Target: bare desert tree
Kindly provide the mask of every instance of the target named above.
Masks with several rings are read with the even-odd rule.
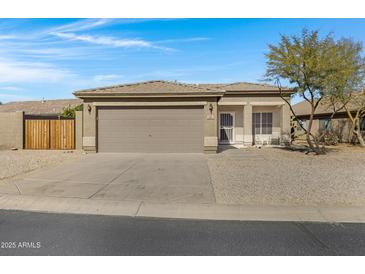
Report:
[[[337,50],[331,55],[335,55],[338,60],[336,63],[338,71],[328,78],[328,82],[326,84],[326,94],[331,104],[345,109],[351,122],[351,131],[359,142],[361,146],[365,147],[365,143],[360,131],[360,125],[361,121],[365,116],[365,94],[364,90],[365,72],[365,58],[361,56],[361,54],[363,47],[361,43],[356,43],[349,39],[343,39],[337,42]]]
[[[305,132],[308,145],[311,151],[317,154],[321,154],[325,153],[324,146],[321,146],[320,138],[312,132],[314,114],[322,100],[326,98],[338,99],[340,94],[345,90],[355,90],[363,79],[360,76],[359,70],[361,68],[363,60],[360,55],[361,49],[361,45],[350,40],[346,39],[335,41],[332,35],[329,34],[323,38],[320,38],[318,31],[309,31],[304,29],[299,37],[298,35],[288,36],[282,35],[278,45],[269,45],[269,53],[266,54],[267,62],[266,78],[277,83],[281,92],[282,90],[280,83],[281,80],[287,81],[293,88],[294,94],[302,98],[310,104],[310,113],[307,128],[302,127]],[[282,96],[284,100],[289,106],[294,117],[298,120],[289,100]],[[341,81],[337,80],[340,77]]]
[[[351,131],[354,135],[362,147],[365,147],[365,142],[363,137],[361,133],[361,127],[360,122],[361,124],[362,119],[365,119],[365,92],[363,91],[362,91],[358,93],[353,92],[349,93],[343,100],[349,99],[349,103],[344,106],[346,110],[348,116],[351,122]]]

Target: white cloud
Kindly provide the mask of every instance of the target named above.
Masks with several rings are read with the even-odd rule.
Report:
[[[58,47],[50,48],[14,48],[7,51],[14,54],[16,56],[30,58],[37,58],[57,60],[80,59],[90,58],[90,54],[94,57],[106,56],[104,52],[100,50],[86,47],[68,47],[62,48]]]
[[[7,40],[16,38],[16,36],[12,35],[0,35],[0,40]]]
[[[50,32],[74,32],[91,29],[105,25],[110,23],[114,21],[116,19],[110,19],[106,18],[108,19],[83,19],[70,24],[62,25],[58,27],[56,27],[50,30]]]
[[[147,22],[152,21],[166,21],[177,20],[181,20],[183,19],[163,18],[165,19],[152,18],[148,18],[144,19],[136,18],[123,19],[119,18],[120,19],[112,18],[103,18],[99,19],[95,18],[97,19],[82,19],[72,23],[59,26],[48,30],[48,32],[75,32],[92,29],[108,25],[132,24]]]
[[[14,86],[2,86],[4,87],[0,87],[0,90],[13,91],[22,91],[25,89]]]
[[[46,63],[28,62],[20,62],[0,59],[0,83],[8,83],[31,82],[58,82],[67,78],[75,76],[68,71],[61,69]]]
[[[0,93],[0,102],[5,103],[13,101],[18,101],[31,100],[34,98],[27,96],[11,94]]]
[[[94,78],[95,81],[100,82],[114,81],[119,79],[123,78],[123,75],[115,74],[109,74],[105,75],[96,75]]]
[[[172,39],[161,40],[154,43],[180,43],[193,42],[206,41],[211,39],[207,37],[192,37],[190,38]]]
[[[157,46],[150,42],[145,40],[139,39],[119,39],[112,37],[101,36],[81,35],[77,35],[73,33],[56,32],[51,34],[61,38],[65,38],[66,39],[86,42],[94,44],[102,45],[106,46],[117,47],[129,48],[133,47],[146,48],[151,48],[160,49],[170,51],[173,49]]]
[[[71,40],[77,40],[91,43],[95,44],[112,46],[117,47],[131,47],[135,46],[142,47],[150,47],[153,45],[148,42],[143,40],[125,39],[117,39],[110,37],[98,36],[82,35],[78,35],[71,33],[51,33],[59,37],[64,38]]]

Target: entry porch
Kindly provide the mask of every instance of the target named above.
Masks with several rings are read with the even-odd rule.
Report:
[[[243,101],[239,100],[221,101],[218,104],[218,142],[220,146],[227,145],[237,147],[241,147],[257,145],[269,145],[276,146],[283,145],[290,140],[290,118],[288,106],[280,98],[280,101],[276,100],[263,102],[251,100]]]

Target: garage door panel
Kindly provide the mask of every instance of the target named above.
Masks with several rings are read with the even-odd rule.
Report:
[[[124,117],[133,117],[134,119],[138,119],[145,116],[149,116],[153,111],[153,115],[152,119],[158,119],[163,117],[168,114],[171,117],[185,117],[194,116],[195,108],[182,109],[172,108],[164,108],[166,109],[159,108],[147,108],[143,109],[135,108],[131,108],[125,107],[124,109],[118,108],[120,109],[114,108],[116,109],[108,108],[101,108],[98,117],[102,119],[120,119],[118,118],[121,114]],[[155,111],[158,109],[158,112]]]
[[[103,152],[203,152],[203,107],[185,108],[132,108],[128,108],[116,107],[114,108],[103,108],[98,110],[98,151]]]
[[[105,119],[104,118],[103,123],[100,124],[100,128],[105,127],[110,128],[110,126],[121,127],[126,127],[138,125],[143,126],[148,126],[149,122],[146,120],[146,116],[145,119],[141,120],[133,120],[129,119],[121,120],[117,120]],[[99,119],[100,121],[100,118]]]
[[[191,120],[187,119],[181,120],[173,120],[169,119],[163,120],[163,119],[161,120],[150,120],[148,124],[149,125],[153,127],[176,126],[181,127],[186,127],[186,125],[199,126],[200,128],[201,124],[201,120]]]

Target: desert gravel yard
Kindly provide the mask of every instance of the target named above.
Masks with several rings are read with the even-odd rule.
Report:
[[[78,151],[64,151],[30,150],[19,150],[15,151],[7,150],[0,150],[0,183],[5,180],[15,176],[19,176],[33,170],[48,166],[56,165],[68,160],[76,159],[80,159],[82,157],[82,153]]]
[[[356,206],[365,205],[365,149],[343,145],[333,148],[327,155],[315,156],[296,151],[290,151],[278,148],[270,148],[230,149],[214,155],[207,155],[208,163],[217,203],[232,204],[261,205],[294,205],[301,206],[332,205],[345,206],[349,205]]]
[[[0,151],[0,187],[4,193],[19,194],[22,180],[37,189],[44,190],[44,184],[49,184],[53,187],[65,187],[62,193],[74,197],[77,189],[92,186],[99,177],[103,184],[108,184],[107,176],[114,176],[108,169],[107,161],[116,169],[112,172],[121,173],[113,184],[120,180],[125,180],[125,186],[119,186],[119,199],[130,193],[130,188],[136,188],[137,193],[151,189],[152,193],[160,194],[170,189],[172,197],[180,193],[176,187],[181,186],[186,193],[195,192],[197,188],[194,181],[204,181],[204,195],[211,195],[213,201],[222,204],[266,205],[303,206],[365,206],[365,150],[349,146],[336,146],[326,155],[317,156],[278,148],[262,148],[230,149],[214,155],[196,155],[200,166],[194,163],[194,169],[190,168],[191,174],[185,174],[185,168],[192,164],[185,154],[175,155],[176,159],[172,161],[165,155],[147,155],[152,161],[145,163],[146,156],[131,156],[121,154],[88,156],[79,151],[68,152],[64,151],[32,151],[28,150],[10,151]],[[137,157],[132,169],[124,171],[124,163],[130,163],[129,157]],[[31,179],[32,175],[47,173],[48,171],[54,174],[39,180]],[[64,184],[59,182],[64,176],[68,178]],[[160,162],[153,160],[153,157],[160,157]],[[29,172],[40,168],[39,173]],[[82,165],[97,165],[87,168]],[[181,179],[183,184],[174,182]],[[58,169],[61,163],[67,163]],[[67,174],[63,174],[68,165]],[[156,184],[160,187],[161,191],[156,188]],[[186,179],[185,175],[193,176]],[[87,172],[91,168],[93,173]],[[110,193],[115,195],[115,190]],[[205,159],[208,164],[208,170]]]

